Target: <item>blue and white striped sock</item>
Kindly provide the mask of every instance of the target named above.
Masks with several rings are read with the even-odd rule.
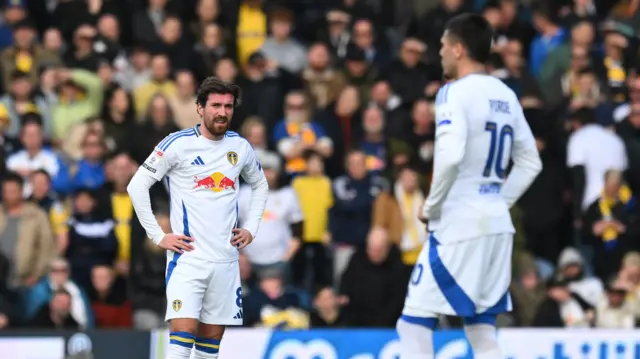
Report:
[[[189,359],[195,342],[195,337],[193,334],[186,332],[171,332],[169,335],[169,347],[167,359]]]
[[[195,359],[217,359],[219,351],[220,345],[220,340],[209,338],[204,338],[198,337],[195,341]]]

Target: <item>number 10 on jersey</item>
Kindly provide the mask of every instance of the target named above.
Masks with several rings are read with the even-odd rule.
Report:
[[[487,122],[484,129],[491,134],[489,151],[483,174],[484,177],[490,177],[493,171],[495,171],[496,176],[501,179],[505,179],[510,157],[510,152],[513,142],[514,131],[510,125],[503,125],[501,128],[496,122]],[[507,154],[507,163],[503,165],[505,154],[505,142],[508,137],[511,142],[509,148],[509,154]]]

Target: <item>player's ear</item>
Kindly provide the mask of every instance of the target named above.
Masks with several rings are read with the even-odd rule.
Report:
[[[461,42],[456,42],[453,47],[453,52],[456,59],[460,59],[463,55],[465,50],[464,47]]]
[[[203,117],[203,107],[199,104],[197,104],[197,112],[200,117]]]

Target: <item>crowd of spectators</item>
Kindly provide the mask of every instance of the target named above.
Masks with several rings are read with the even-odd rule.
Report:
[[[640,317],[640,225],[635,197],[640,191],[640,89],[638,39],[640,16],[638,0],[403,0],[391,1],[373,0],[4,0],[0,16],[0,172],[2,192],[0,208],[0,328],[158,328],[164,326],[166,253],[149,241],[136,216],[125,188],[138,167],[165,136],[200,122],[194,103],[198,83],[210,75],[240,85],[244,95],[231,124],[255,148],[271,188],[267,205],[256,240],[240,255],[245,325],[284,328],[333,327],[394,327],[403,305],[407,282],[427,234],[418,217],[429,187],[434,145],[434,98],[443,81],[439,61],[440,36],[448,19],[467,10],[482,13],[496,30],[493,54],[486,71],[507,83],[519,97],[543,160],[544,170],[512,211],[517,231],[514,257],[512,295],[515,311],[500,318],[503,326],[633,328]],[[151,189],[155,216],[166,232],[171,232],[167,189],[161,181]],[[239,188],[239,214],[242,222],[250,189]],[[454,318],[440,318],[443,328],[460,325]]]

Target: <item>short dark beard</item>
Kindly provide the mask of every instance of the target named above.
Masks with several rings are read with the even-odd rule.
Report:
[[[205,127],[206,125],[208,131],[214,136],[222,136],[226,133],[229,128],[229,126],[230,122],[228,118],[224,117],[216,117],[209,121],[210,122],[205,121]],[[225,118],[227,121],[226,125],[224,129],[220,134],[216,129],[215,122],[215,121],[221,118]]]

